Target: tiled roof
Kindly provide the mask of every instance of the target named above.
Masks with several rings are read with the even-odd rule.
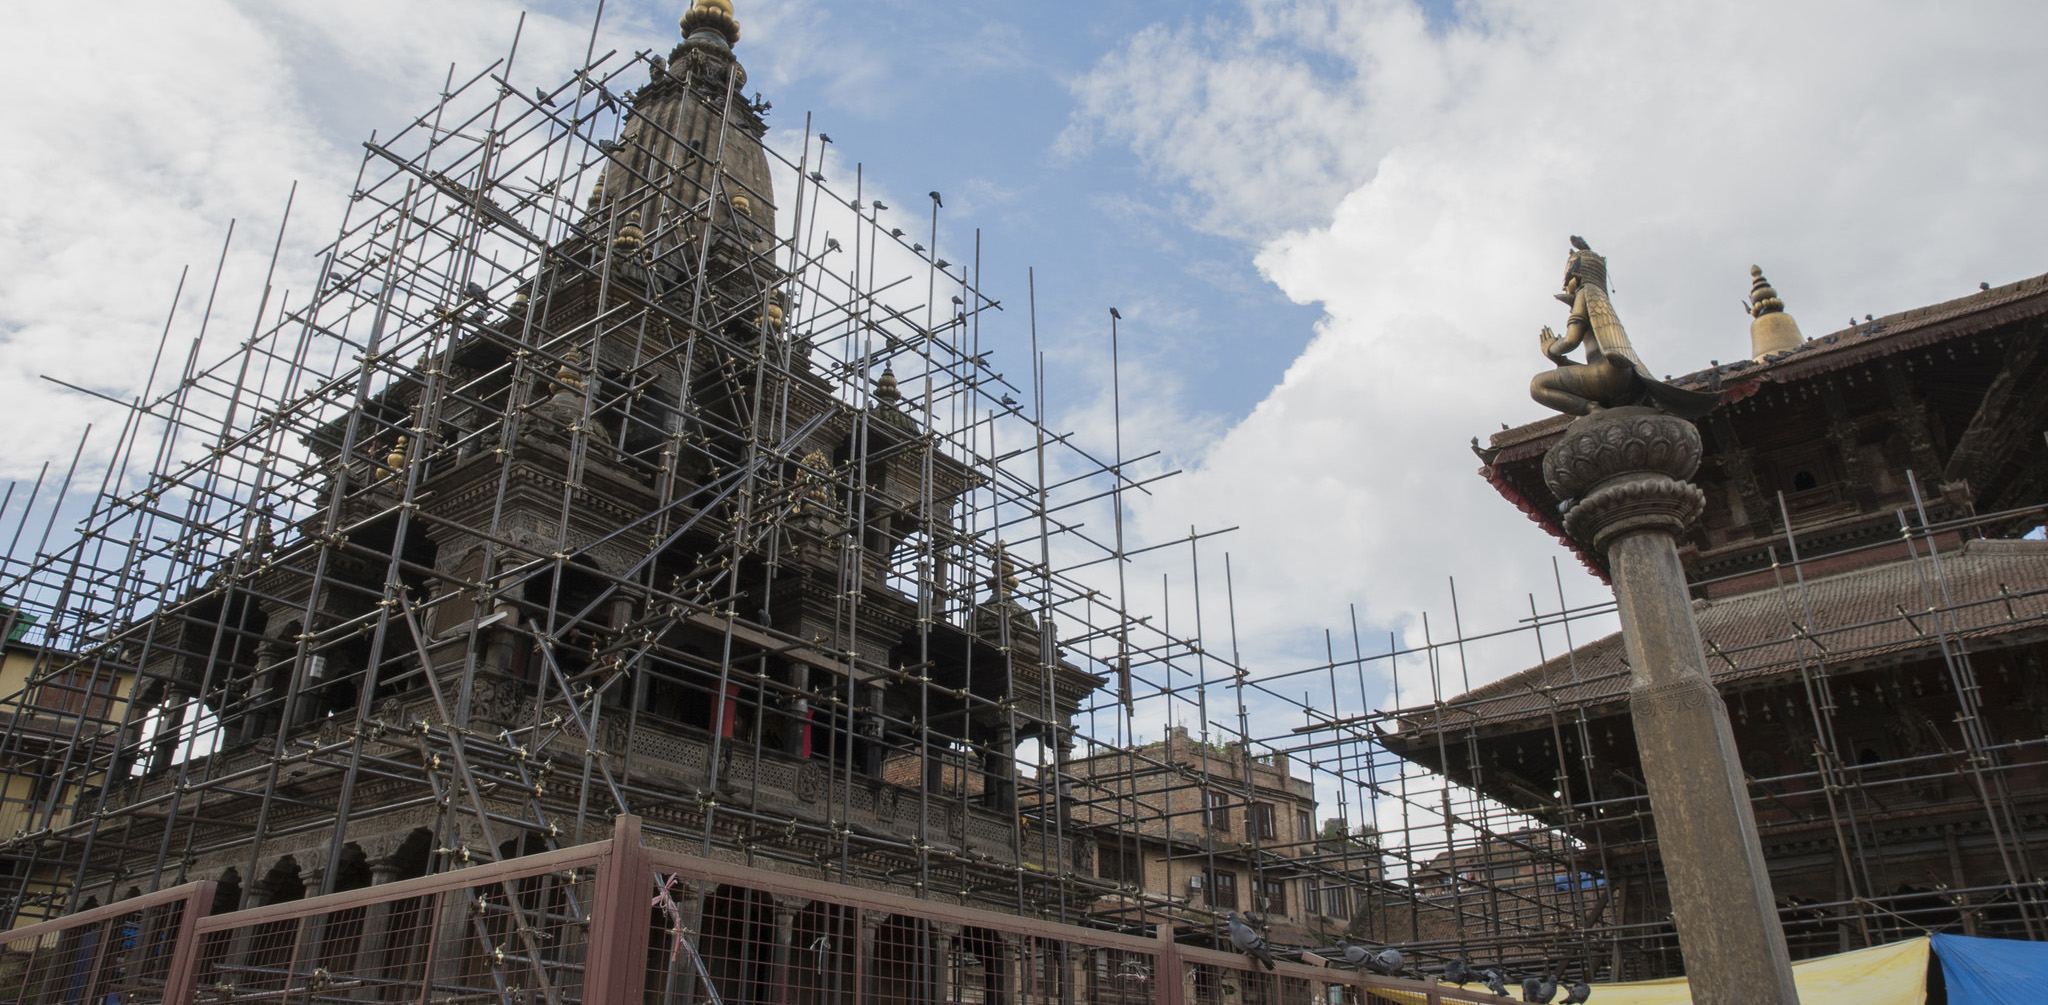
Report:
[[[1944,627],[1950,637],[1974,641],[2015,634],[2048,634],[2048,540],[1970,540],[1960,549],[1940,554],[1941,578],[1922,548],[1918,557],[1807,580],[1805,605],[1788,567],[1784,586],[1694,604],[1709,668],[1717,685],[1776,676],[1825,658],[1832,668],[1937,652]],[[1621,702],[1625,698],[1629,672],[1619,632],[1449,701],[1443,722],[1453,726],[1505,723],[1559,709]],[[1438,712],[1428,707],[1400,716],[1402,731],[1433,728]],[[1814,625],[1804,626],[1806,605],[1813,609]]]

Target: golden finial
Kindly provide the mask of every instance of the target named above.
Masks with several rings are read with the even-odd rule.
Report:
[[[809,484],[804,494],[806,504],[800,507],[800,511],[813,503],[822,508],[829,508],[834,502],[832,490],[826,478],[817,472],[829,469],[830,463],[821,450],[813,449],[803,457],[801,462],[805,469],[802,479]]]
[[[602,199],[604,190],[604,175],[601,171],[596,181],[593,185],[587,200],[587,209],[593,211],[597,208]]]
[[[403,469],[407,461],[407,455],[409,440],[405,434],[399,435],[392,448],[385,458],[387,470],[394,474]]]
[[[1752,288],[1747,309],[1753,319],[1750,328],[1752,344],[1752,358],[1760,361],[1769,356],[1795,348],[1803,343],[1804,339],[1794,319],[1784,311],[1784,304],[1759,267],[1753,265],[1750,271],[1752,278]]]
[[[992,590],[998,598],[1007,599],[1014,593],[1020,582],[1014,565],[1007,554],[1006,545],[998,540],[995,557],[995,569],[990,581]]]
[[[618,230],[613,242],[614,249],[629,254],[639,250],[644,240],[644,234],[640,226],[638,212],[630,213]]]
[[[886,363],[884,370],[877,381],[874,389],[876,398],[893,406],[903,398],[896,378],[891,367]]]
[[[556,381],[580,394],[587,392],[586,383],[581,371],[583,357],[578,347],[571,347],[565,356],[563,362],[556,375]]]
[[[679,24],[681,32],[686,39],[704,30],[716,31],[728,45],[737,43],[740,33],[740,25],[734,17],[734,9],[730,0],[695,0],[694,5],[681,18]]]
[[[785,315],[783,309],[778,303],[769,302],[764,309],[764,321],[770,332],[779,332],[783,328]]]

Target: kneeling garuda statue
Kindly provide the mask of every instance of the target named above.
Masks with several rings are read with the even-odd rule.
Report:
[[[1540,349],[1557,367],[1531,379],[1531,395],[1537,402],[1561,413],[1584,416],[1602,408],[1635,405],[1649,406],[1692,420],[1709,412],[1719,400],[1719,393],[1684,390],[1655,380],[1633,348],[1611,302],[1607,286],[1606,260],[1578,236],[1573,236],[1562,291],[1556,297],[1572,308],[1561,337],[1545,326],[1539,336]],[[1568,355],[1583,346],[1586,362],[1574,363]]]

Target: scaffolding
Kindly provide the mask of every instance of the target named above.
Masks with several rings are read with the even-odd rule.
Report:
[[[1033,288],[1006,303],[980,271],[979,232],[956,252],[939,192],[913,212],[889,209],[806,119],[798,143],[765,143],[767,103],[746,97],[728,10],[700,2],[672,52],[600,53],[551,86],[514,72],[519,50],[460,78],[404,129],[366,142],[347,211],[308,291],[263,291],[249,335],[229,349],[176,309],[93,488],[84,441],[63,478],[7,492],[15,530],[0,589],[29,683],[6,700],[0,823],[11,926],[41,921],[197,881],[217,883],[216,912],[322,895],[605,840],[619,814],[636,815],[650,847],[882,891],[1132,933],[1216,939],[1220,903],[1104,867],[1103,857],[1136,848],[1184,876],[1241,864],[1254,891],[1285,881],[1317,935],[1400,945],[1431,973],[1452,957],[1591,980],[1676,971],[1641,785],[1590,773],[1612,714],[1546,683],[1549,785],[1521,792],[1483,769],[1489,698],[1453,681],[1560,663],[1611,623],[1612,605],[1536,601],[1519,624],[1467,632],[1452,596],[1451,631],[1369,647],[1354,622],[1317,665],[1257,671],[1240,656],[1231,561],[1208,531],[1160,541],[1126,539],[1131,500],[1173,472],[1123,446],[1115,318],[1104,319],[1113,427],[1093,437],[1049,425]],[[1863,762],[1834,738],[1828,668],[1857,658],[1809,614],[1755,648],[1798,647],[1818,744],[1814,771],[1756,778],[1759,806],[1796,804],[1849,840],[1896,811],[1884,795],[1965,771],[2008,869],[1998,882],[1899,894],[1852,883],[1841,897],[1789,905],[1807,953],[1980,918],[2031,933],[2048,920],[2028,857],[2042,830],[2020,805],[2044,741],[1968,730],[1955,750]],[[1965,713],[1982,703],[1969,640],[1987,617],[2008,635],[2048,628],[2048,594],[2036,587],[1976,595],[1942,578],[1940,550],[1984,526],[2000,537],[2037,520],[2040,508],[1902,525],[1939,596],[1885,621],[1938,640],[1948,691]],[[1313,830],[1250,827],[1258,764],[1309,780],[1326,802]],[[1148,754],[1140,732],[1180,722],[1213,758]],[[1806,591],[1805,566],[1791,540],[1785,588]],[[1227,806],[1247,822],[1239,833],[1200,824]],[[1426,705],[1384,710],[1385,681]]]

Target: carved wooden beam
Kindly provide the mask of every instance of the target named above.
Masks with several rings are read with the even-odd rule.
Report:
[[[1859,448],[1860,432],[1854,417],[1850,414],[1839,386],[1834,379],[1826,379],[1821,384],[1822,398],[1829,416],[1828,433],[1839,455],[1851,498],[1855,500],[1860,510],[1869,511],[1874,505],[1876,494],[1872,479]]]
[[[2042,326],[2037,324],[2007,340],[2004,356],[1998,371],[1989,384],[1971,421],[1958,441],[1943,471],[1944,481],[1968,480],[1976,484],[1981,483],[1982,465],[1998,456],[1995,446],[2002,439],[2002,423],[2013,395],[2019,389],[2021,376],[2033,365],[2043,345]]]
[[[1925,406],[1913,391],[1910,380],[1897,360],[1885,360],[1882,370],[1883,380],[1894,405],[1895,421],[1908,442],[1912,467],[1920,473],[1923,483],[1938,479],[1944,468],[1934,447],[1926,418]]]
[[[1774,530],[1773,511],[1765,501],[1751,461],[1751,453],[1741,443],[1725,411],[1717,409],[1707,419],[1716,444],[1718,459],[1725,473],[1733,480],[1744,511],[1744,518],[1752,534],[1760,538],[1771,536]]]

